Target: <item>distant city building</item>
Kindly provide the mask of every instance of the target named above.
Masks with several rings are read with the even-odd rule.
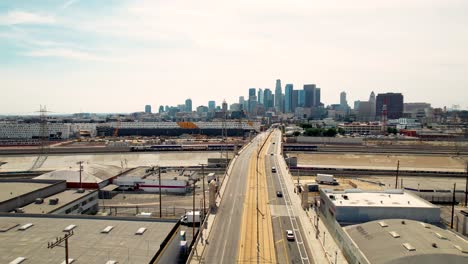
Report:
[[[278,112],[281,112],[282,110],[282,93],[281,80],[279,79],[276,80],[275,93],[275,106],[274,106]]]
[[[298,107],[304,107],[305,105],[305,90],[299,90],[298,93]]]
[[[186,99],[185,104],[185,112],[192,112],[192,100],[190,99]]]
[[[293,112],[294,113],[296,108],[298,107],[299,95],[299,90],[294,90],[292,91],[292,95],[291,112]]]
[[[213,110],[214,111],[216,107],[216,102],[214,101],[210,101],[209,100],[208,105],[209,110]]]
[[[249,91],[248,108],[247,108],[249,113],[251,113],[256,109],[257,103],[256,89],[254,88],[250,88]]]
[[[225,113],[227,113],[228,109],[228,105],[226,101],[224,100],[222,104],[222,111]]]
[[[419,102],[421,103],[418,102],[414,103],[404,103],[404,116],[406,117],[419,119],[420,120],[426,117],[431,117],[432,115],[432,109],[431,104],[427,103]]]
[[[378,119],[380,120],[382,116],[383,105],[387,105],[387,119],[397,119],[403,116],[403,95],[400,93],[385,93],[383,94],[378,94],[376,100],[376,114],[379,118]]]
[[[292,105],[293,101],[292,100],[293,88],[293,84],[286,84],[285,87],[284,105],[284,111],[285,113],[289,113],[292,112]]]
[[[370,119],[371,121],[375,121],[376,119],[376,97],[374,92],[372,91],[370,95],[369,101],[370,105]]]
[[[257,97],[258,102],[257,100],[257,102],[260,104],[264,104],[264,93],[262,89],[260,87],[258,90]]]
[[[345,93],[344,91],[340,93],[340,104],[343,109],[347,109],[348,108],[348,104],[346,96],[346,91]]]
[[[314,85],[316,84],[304,84],[304,106],[307,107],[316,107],[320,106],[320,88],[318,88]]]
[[[151,113],[152,112],[151,109],[151,105],[146,105],[145,108],[145,113]]]
[[[249,88],[249,98],[253,96],[256,96],[256,89],[254,88]]]
[[[266,88],[264,91],[264,102],[263,102],[265,109],[269,109],[274,107],[274,100],[272,92],[269,88]]]
[[[207,106],[205,106],[201,105],[203,106],[198,106],[196,110],[197,112],[197,114],[202,115],[203,113],[207,113],[209,109]]]
[[[242,108],[241,104],[237,103],[234,103],[230,105],[230,111],[241,111],[242,109]]]
[[[164,111],[164,106],[160,105],[159,109],[159,113],[163,113]]]

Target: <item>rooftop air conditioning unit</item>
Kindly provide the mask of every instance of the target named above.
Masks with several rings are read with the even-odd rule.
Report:
[[[44,199],[42,198],[36,198],[35,200],[35,204],[42,204],[44,201]]]
[[[49,205],[57,205],[59,201],[59,199],[57,198],[51,198],[53,199],[49,199]]]
[[[85,190],[80,188],[80,189],[77,190],[77,193],[84,193],[85,191]]]

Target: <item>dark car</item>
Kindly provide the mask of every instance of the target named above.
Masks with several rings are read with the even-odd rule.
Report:
[[[277,191],[276,194],[277,197],[283,197],[283,195],[281,191]]]

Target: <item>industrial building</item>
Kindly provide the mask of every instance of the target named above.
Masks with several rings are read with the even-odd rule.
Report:
[[[82,131],[86,131],[89,136],[96,136],[96,124],[88,123],[47,123],[46,127],[47,131],[46,130],[47,136],[51,139],[68,139],[72,137],[79,136]],[[0,122],[0,139],[36,139],[41,137],[41,123],[27,123],[5,122]]]
[[[463,264],[468,262],[468,241],[452,232],[427,223],[404,219],[388,219],[384,221],[374,221],[345,227],[342,241],[345,255],[350,263],[369,264],[398,264],[415,263],[436,264],[440,263]]]
[[[225,130],[228,136],[241,136],[252,131],[260,131],[261,122],[241,121],[214,121],[210,122],[111,122],[97,125],[97,134],[101,136],[110,136],[116,133],[119,136],[179,136],[185,134],[199,134],[217,136],[222,135],[223,130]]]
[[[35,179],[50,180],[65,180],[67,184],[67,188],[76,188],[95,189],[99,189],[104,187],[111,183],[113,179],[115,179],[122,172],[122,168],[115,166],[109,165],[105,165],[93,164],[84,166],[80,177],[80,171],[76,169],[72,169],[58,170],[46,173],[36,177]]]
[[[98,210],[98,190],[92,190],[66,189],[66,182],[62,180],[45,180],[23,179],[17,180],[0,180],[0,212],[32,213],[35,214],[82,214],[93,213]]]
[[[190,189],[189,179],[193,178],[195,174],[195,171],[183,170],[185,169],[175,170],[161,169],[161,178],[159,181],[159,170],[151,170],[151,167],[143,166],[125,172],[113,180],[113,184],[119,186],[119,189],[126,190],[141,190],[147,192],[159,192],[159,188],[161,188],[161,192],[166,193],[177,193],[182,194],[188,192]]]
[[[336,191],[329,189],[320,189],[320,210],[325,219],[322,221],[332,223],[337,222],[341,225],[346,225],[362,223],[377,220],[398,218],[415,220],[428,223],[440,223],[440,208],[415,195],[400,189],[396,189],[380,191],[365,191],[358,189],[350,189],[342,191]]]
[[[68,239],[68,256],[70,263],[178,263],[183,257],[180,245],[181,238],[178,234],[181,225],[175,220],[160,220],[145,218],[128,218],[85,216],[55,215],[32,215],[24,214],[20,215],[0,214],[0,241],[6,242],[0,248],[0,263],[33,263],[38,264],[65,263],[65,241],[55,248],[48,248],[49,243],[56,242],[58,238],[62,238],[66,235],[71,235]]]

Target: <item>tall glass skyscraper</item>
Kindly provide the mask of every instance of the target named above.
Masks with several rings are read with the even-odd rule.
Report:
[[[215,110],[216,109],[216,105],[215,101],[209,101],[208,104],[208,109],[211,110]]]
[[[293,88],[293,84],[286,84],[285,89],[285,94],[284,111],[285,113],[289,113],[292,112],[292,100]]]
[[[192,112],[192,101],[189,97],[189,99],[186,99],[185,104],[185,112]]]
[[[282,112],[282,93],[281,80],[279,79],[276,80],[275,95],[275,107],[278,112]]]

